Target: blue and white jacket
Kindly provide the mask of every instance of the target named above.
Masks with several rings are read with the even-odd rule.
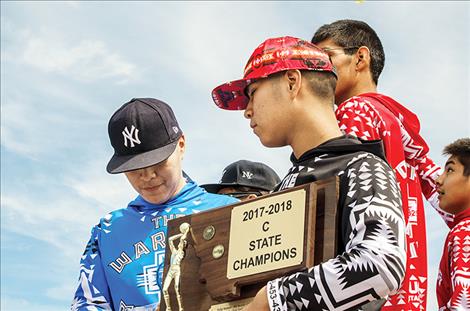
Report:
[[[114,211],[103,217],[97,225],[92,228],[91,237],[81,258],[79,282],[72,305],[71,310],[131,310],[135,311],[154,310],[161,300],[161,293],[167,226],[168,220],[183,216],[234,203],[238,201],[232,197],[207,193],[193,182],[188,182],[178,195],[161,205],[151,204],[139,196],[125,208]]]

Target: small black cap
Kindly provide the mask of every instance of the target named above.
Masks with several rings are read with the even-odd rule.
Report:
[[[108,125],[108,131],[111,144],[114,149],[114,154],[107,166],[107,171],[112,174],[134,170],[154,165],[167,159],[174,151],[182,132],[170,106],[160,100],[149,98],[136,98],[126,103],[115,112],[111,118]]]
[[[218,184],[209,184],[201,185],[202,188],[211,193],[217,193],[221,188],[228,187],[244,186],[268,191],[272,191],[280,181],[279,177],[273,169],[263,163],[244,160],[239,160],[229,165],[224,169],[222,177]]]

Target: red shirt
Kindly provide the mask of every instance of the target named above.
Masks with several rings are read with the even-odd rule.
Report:
[[[470,310],[470,208],[456,215],[450,231],[445,241],[443,253],[440,264],[436,290],[439,308],[440,311],[449,310]]]
[[[401,191],[403,209],[406,223],[407,253],[407,263],[405,277],[401,289],[386,302],[382,310],[426,310],[427,268],[425,215],[422,194],[426,197],[448,223],[451,219],[449,215],[439,209],[434,181],[438,174],[440,169],[428,156],[428,146],[419,133],[420,124],[416,115],[390,97],[376,93],[366,93],[351,98],[341,104],[336,111],[336,116],[341,130],[365,140],[382,139],[387,160],[395,172]]]

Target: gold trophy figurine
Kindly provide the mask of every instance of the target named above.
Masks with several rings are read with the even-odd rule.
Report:
[[[172,281],[174,280],[174,286],[177,299],[179,307],[179,311],[184,311],[183,307],[182,300],[179,288],[181,273],[181,263],[185,255],[185,249],[187,246],[187,236],[190,230],[190,225],[184,221],[179,228],[181,233],[170,237],[168,240],[171,252],[170,262],[170,266],[164,281],[163,288],[163,293],[167,311],[171,311],[170,297],[168,291]],[[179,237],[180,239],[177,249],[174,245],[174,240],[178,239]]]

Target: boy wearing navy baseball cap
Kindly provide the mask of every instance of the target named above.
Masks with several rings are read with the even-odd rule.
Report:
[[[280,181],[280,179],[276,172],[270,167],[263,163],[246,160],[240,160],[230,164],[224,168],[220,182],[215,184],[205,184],[200,186],[211,193],[225,194],[239,199],[243,201],[249,200],[270,193]]]
[[[149,98],[136,98],[125,104],[114,113],[109,122],[108,131],[114,154],[106,167],[110,174],[124,173],[129,182],[139,195],[125,207],[112,212],[103,217],[92,230],[91,237],[81,258],[79,283],[72,305],[72,310],[84,310],[95,309],[118,310],[138,309],[155,310],[161,301],[161,291],[167,227],[168,220],[204,210],[237,202],[235,198],[208,193],[194,183],[184,178],[182,168],[182,161],[185,150],[185,139],[170,106],[160,100]]]
[[[339,214],[337,256],[306,270],[270,281],[244,310],[356,310],[362,308],[378,311],[383,303],[383,299],[398,289],[403,279],[406,258],[405,251],[405,229],[399,189],[393,171],[384,159],[383,149],[380,141],[365,142],[351,136],[343,135],[337,123],[333,109],[336,79],[335,70],[327,54],[319,48],[307,41],[291,37],[269,38],[257,47],[247,62],[242,79],[220,85],[211,92],[217,107],[228,110],[244,110],[244,115],[250,122],[250,126],[263,145],[270,147],[290,146],[292,150],[291,161],[293,166],[275,189],[277,191],[335,176],[339,177],[339,191],[338,210]]]

